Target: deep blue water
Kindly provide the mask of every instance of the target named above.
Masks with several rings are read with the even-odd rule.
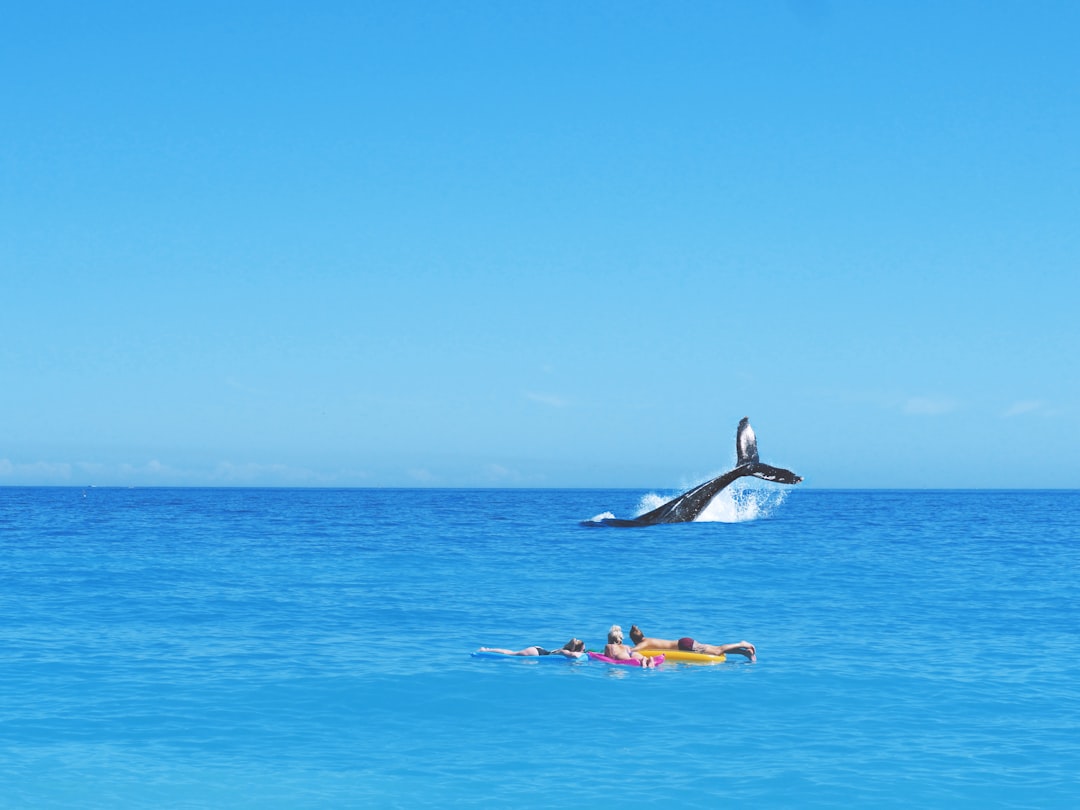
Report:
[[[0,488],[0,807],[146,807],[533,806],[614,799],[712,806],[719,800],[752,801],[758,807],[1072,807],[1080,805],[1080,491],[791,491],[729,505],[737,520],[631,529],[583,528],[577,522],[607,511],[630,517],[645,492],[587,490],[316,490]],[[558,645],[575,634],[598,649],[610,624],[639,624],[651,635],[756,643],[760,661],[642,669],[473,659],[478,646]]]

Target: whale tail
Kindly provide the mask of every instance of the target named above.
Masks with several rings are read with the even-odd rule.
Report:
[[[755,462],[748,465],[745,474],[765,480],[785,484],[799,484],[803,479],[791,471],[786,469],[774,467],[760,462]]]
[[[739,423],[737,431],[736,441],[737,461],[736,470],[740,471],[742,476],[751,476],[769,481],[786,484],[796,484],[802,481],[801,477],[788,470],[771,466],[760,462],[755,433],[750,425],[748,418],[744,417]]]
[[[741,466],[745,464],[757,463],[759,458],[755,433],[750,425],[748,417],[743,417],[740,421],[737,430],[736,440],[737,466]]]

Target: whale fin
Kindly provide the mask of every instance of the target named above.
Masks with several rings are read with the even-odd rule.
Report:
[[[747,474],[764,480],[786,484],[795,484],[799,483],[804,479],[791,471],[786,469],[774,467],[760,462],[751,462],[748,468]]]
[[[759,457],[755,434],[749,422],[748,417],[744,417],[739,422],[736,439],[737,461],[737,466],[759,462]]]

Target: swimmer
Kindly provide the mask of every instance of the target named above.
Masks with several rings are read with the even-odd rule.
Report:
[[[480,647],[479,652],[491,652],[517,656],[536,656],[561,655],[570,658],[579,658],[585,655],[585,646],[583,640],[573,638],[560,648],[553,650],[548,650],[538,645],[533,645],[517,651],[501,648]]]

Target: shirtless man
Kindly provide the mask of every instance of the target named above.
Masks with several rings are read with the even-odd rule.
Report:
[[[646,637],[635,624],[630,631],[630,638],[635,644],[633,651],[649,650],[670,651],[678,650],[713,655],[725,655],[729,653],[733,653],[745,656],[752,662],[756,661],[756,650],[753,644],[746,641],[723,645],[710,645],[700,643],[689,637],[673,640]]]

